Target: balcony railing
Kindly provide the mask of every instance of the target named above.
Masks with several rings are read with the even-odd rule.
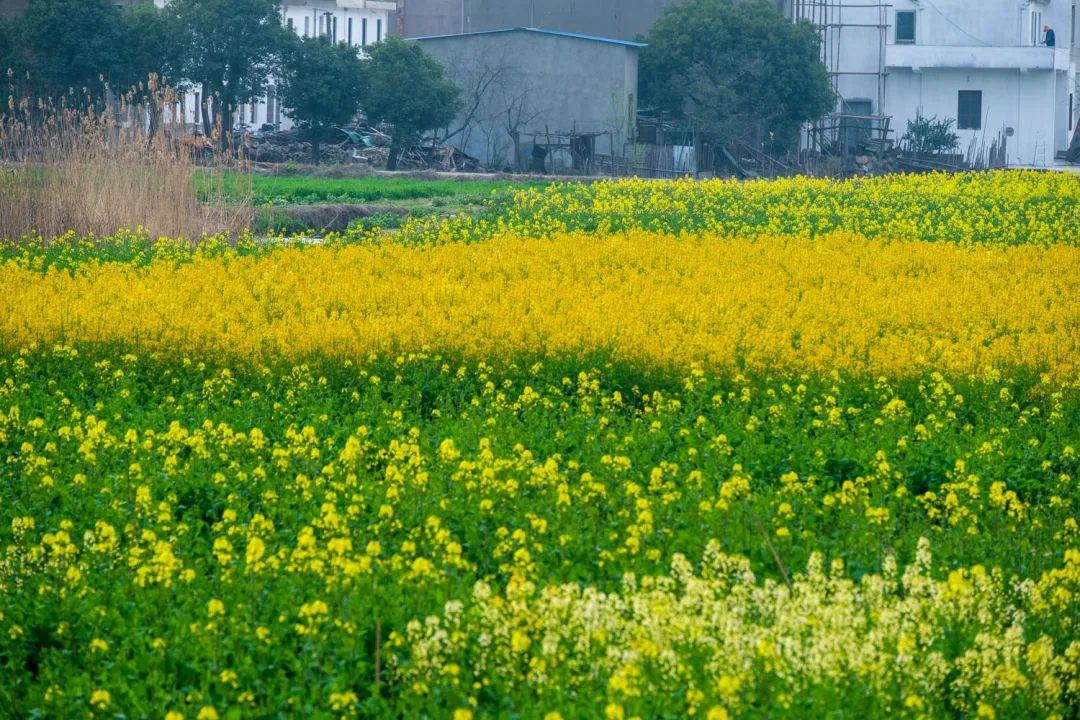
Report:
[[[956,46],[893,44],[886,46],[886,66],[890,68],[910,68],[916,70],[927,68],[1008,69],[1024,71],[1053,70],[1068,70],[1070,63],[1070,51],[1066,48],[1053,48],[1042,46]]]

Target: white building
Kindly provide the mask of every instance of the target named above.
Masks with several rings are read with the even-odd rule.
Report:
[[[362,48],[381,41],[387,35],[391,13],[396,10],[397,4],[392,0],[287,0],[282,3],[282,23],[302,37],[329,37],[332,41]],[[289,129],[293,123],[282,112],[272,86],[266,96],[236,108],[234,124],[245,124],[256,129],[266,122],[282,129]],[[183,120],[188,125],[199,126],[201,122],[199,109],[203,99],[198,89],[188,93],[184,103]],[[160,6],[167,4],[168,0],[154,0]]]
[[[1008,165],[1051,166],[1057,152],[1067,149],[1076,121],[1076,68],[1073,51],[1077,10],[1075,0],[786,0],[789,17],[808,20],[817,26],[823,37],[823,58],[840,97],[838,112],[867,116],[891,116],[892,140],[897,140],[905,133],[907,121],[919,115],[954,120],[962,154],[983,155],[1004,137]],[[1054,29],[1055,47],[1048,47],[1044,25]]]

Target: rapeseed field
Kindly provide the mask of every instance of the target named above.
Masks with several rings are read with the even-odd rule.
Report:
[[[0,716],[27,717],[245,718],[249,717],[606,718],[1073,718],[1080,696],[1080,180],[1045,173],[999,173],[832,182],[802,179],[752,183],[627,181],[525,188],[484,217],[411,224],[394,237],[367,230],[329,236],[323,243],[207,237],[200,245],[125,231],[108,238],[23,239],[0,254]]]

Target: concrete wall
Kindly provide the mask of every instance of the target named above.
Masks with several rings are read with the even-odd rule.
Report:
[[[518,31],[421,40],[422,48],[446,66],[448,75],[464,89],[463,99],[468,107],[482,79],[497,72],[498,78],[489,85],[467,129],[450,142],[492,167],[513,167],[515,162],[512,137],[507,129],[507,109],[525,118],[520,127],[522,134],[545,130],[612,133],[595,141],[597,154],[621,153],[623,144],[631,138],[636,113],[638,60],[636,47],[529,32]],[[530,136],[521,142],[522,162],[527,165],[532,146]],[[567,166],[569,157],[552,158],[549,170]],[[460,117],[453,127],[459,127],[465,119]]]
[[[405,0],[397,23],[405,37],[422,37],[526,26],[631,40],[640,34],[646,35],[650,27],[669,5],[675,4],[678,0]]]
[[[28,0],[0,0],[0,18],[17,16],[26,10]]]
[[[888,80],[887,107],[893,114],[893,124],[899,135],[903,134],[908,119],[913,119],[920,110],[924,116],[955,119],[958,113],[958,90],[982,90],[983,127],[978,130],[954,130],[960,137],[960,151],[965,152],[971,143],[990,145],[1002,130],[1012,127],[1014,134],[1008,140],[1008,162],[1012,165],[1047,165],[1053,162],[1055,151],[1066,149],[1068,140],[1066,129],[1070,80],[1068,73],[1056,71],[1027,72],[1001,69],[928,68],[918,71],[897,68],[891,71]]]
[[[0,0],[0,17],[12,17],[22,14],[26,9],[28,5],[28,0]],[[115,3],[120,6],[127,6],[136,5],[144,2],[148,2],[151,0],[115,0]]]

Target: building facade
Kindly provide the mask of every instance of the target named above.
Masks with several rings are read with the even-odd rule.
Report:
[[[786,0],[787,16],[816,24],[823,39],[823,59],[839,96],[837,113],[853,116],[889,118],[893,141],[902,138],[909,122],[919,116],[953,120],[961,144],[957,152],[977,161],[997,153],[997,163],[1042,167],[1053,165],[1056,154],[1067,149],[1076,121],[1076,4],[1070,0],[846,0]],[[1045,26],[1053,30],[1053,45],[1049,45]]]
[[[600,155],[622,154],[625,143],[632,139],[637,109],[638,55],[642,43],[534,28],[511,29],[421,38],[417,39],[425,51],[443,64],[449,77],[462,88],[463,113],[450,128],[453,135],[446,140],[491,168],[533,168],[538,157],[547,171],[587,171]]]

